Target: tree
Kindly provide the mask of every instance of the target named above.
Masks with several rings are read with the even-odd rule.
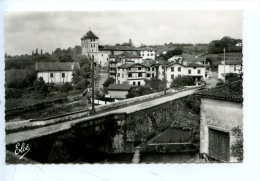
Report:
[[[189,86],[194,85],[194,82],[192,77],[190,76],[179,76],[181,77],[177,77],[174,79],[173,80],[170,86],[172,88],[179,88],[185,86]]]
[[[164,81],[161,81],[163,80],[156,78],[158,77],[153,77],[149,80],[150,79],[143,80],[145,81],[145,85],[149,87],[155,92],[159,92],[164,90]]]
[[[47,95],[49,92],[47,85],[46,86],[45,82],[41,76],[38,80],[35,80],[33,86],[35,90],[35,92],[41,94],[43,96],[47,96]]]
[[[104,82],[103,87],[107,87],[111,84],[114,84],[115,83],[115,79],[112,77],[110,77]]]
[[[71,83],[67,82],[65,83],[61,86],[59,91],[63,93],[67,93],[71,90],[73,90],[73,85],[72,87]]]

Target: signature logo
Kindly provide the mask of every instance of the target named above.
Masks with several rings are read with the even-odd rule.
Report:
[[[16,155],[20,155],[20,158],[18,159],[22,159],[30,150],[30,148],[29,144],[25,144],[24,141],[22,144],[18,143],[15,145],[15,153]]]

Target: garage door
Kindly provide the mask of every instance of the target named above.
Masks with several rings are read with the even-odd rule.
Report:
[[[229,161],[229,139],[230,141],[229,135],[228,133],[212,129],[209,129],[209,156],[211,156],[211,157],[226,161]]]

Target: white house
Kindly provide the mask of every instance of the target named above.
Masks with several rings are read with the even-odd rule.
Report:
[[[224,74],[231,73],[241,74],[243,71],[242,61],[238,60],[226,60],[225,65],[224,67],[224,62],[221,63],[223,64],[218,65],[218,79],[220,79],[224,80]]]
[[[127,82],[131,85],[136,86],[145,85],[145,84],[144,80],[147,79],[158,76],[158,72],[159,66],[158,64],[147,64],[141,63],[143,64],[137,63],[126,63],[117,67],[116,83],[118,84],[122,84],[123,82]]]
[[[63,84],[67,82],[72,82],[72,75],[75,69],[76,68],[80,69],[80,66],[78,62],[37,62],[36,64],[37,78],[38,80],[41,76],[45,82],[46,83]]]
[[[194,94],[201,97],[200,125],[200,154],[215,159],[226,162],[235,162],[242,161],[233,152],[237,150],[232,150],[233,147],[235,147],[242,150],[243,139],[242,135],[243,127],[243,99],[242,94],[243,90],[242,85],[242,81],[238,81],[227,84],[213,88],[197,92]]]
[[[110,98],[121,99],[125,99],[126,97],[126,96],[129,92],[132,87],[131,85],[125,84],[110,84],[108,88],[108,94],[112,97]]]
[[[140,54],[143,59],[146,59],[155,60],[156,52],[155,54],[155,49],[148,47],[144,47],[146,48],[140,48]]]
[[[194,63],[189,64],[186,66],[182,64],[173,62],[169,63],[171,64],[166,65],[166,72],[167,86],[169,87],[171,83],[176,77],[185,76],[189,76],[193,77],[194,82],[196,85],[200,85],[203,83],[201,82],[205,80],[205,73],[206,67],[202,65]]]

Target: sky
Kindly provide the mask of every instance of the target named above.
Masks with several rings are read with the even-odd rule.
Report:
[[[31,54],[33,50],[37,48],[50,53],[57,48],[65,49],[81,44],[80,38],[90,29],[93,33],[99,37],[99,41],[101,45],[112,44],[127,42],[132,39],[134,46],[140,46],[141,43],[147,45],[155,45],[167,43],[208,43],[213,40],[220,39],[225,36],[229,36],[233,38],[242,39],[242,32],[243,28],[242,17],[242,11],[235,10],[227,11],[209,11],[195,10],[191,11],[185,10],[158,11],[83,11],[79,12],[75,11],[45,12],[11,12],[5,13],[4,28],[5,52],[9,55]]]

